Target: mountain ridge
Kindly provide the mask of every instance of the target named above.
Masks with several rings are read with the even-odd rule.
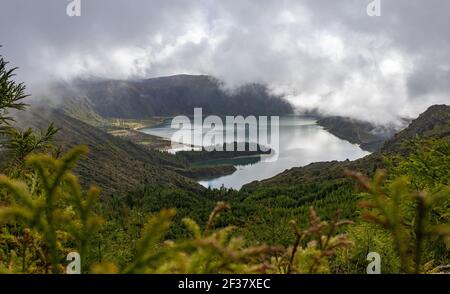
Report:
[[[158,116],[192,115],[195,107],[202,107],[204,114],[229,115],[273,115],[292,114],[294,110],[292,105],[278,96],[273,96],[263,84],[247,84],[230,91],[225,91],[220,81],[212,77],[204,75],[197,76],[193,75],[174,75],[174,76],[137,80],[78,80],[71,83],[60,83],[53,85],[50,91],[51,96],[60,98],[63,105],[66,101],[78,97],[83,97],[97,113],[106,118],[128,118],[139,119]]]

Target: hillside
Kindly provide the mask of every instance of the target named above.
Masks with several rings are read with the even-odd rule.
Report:
[[[412,121],[410,125],[385,143],[382,149],[382,153],[393,153],[404,152],[402,145],[404,141],[413,139],[417,136],[422,137],[450,138],[450,106],[446,105],[433,105],[416,119]]]
[[[374,169],[382,166],[381,159],[382,155],[388,153],[402,153],[404,150],[402,144],[409,140],[419,137],[424,138],[450,138],[450,107],[445,105],[436,105],[429,108],[416,119],[405,129],[396,134],[393,138],[387,141],[379,152],[376,152],[363,158],[353,161],[349,161],[337,162],[339,161],[314,163],[304,167],[294,168],[286,171],[274,177],[248,186],[271,184],[277,183],[284,184],[291,182],[288,179],[292,177],[297,180],[307,180],[316,181],[322,178],[328,178],[343,177],[342,171],[346,168],[360,170],[370,174]]]
[[[203,114],[232,115],[277,115],[294,113],[292,106],[281,98],[270,95],[266,87],[258,84],[251,84],[242,86],[232,91],[224,90],[221,83],[217,80],[209,76],[178,75],[173,76],[141,80],[79,80],[71,84],[56,84],[50,92],[55,97],[62,97],[62,105],[73,103],[74,99],[80,99],[83,103],[83,110],[91,109],[106,118],[129,118],[140,119],[155,116],[173,116],[181,114],[192,115],[195,107],[203,107]]]
[[[145,186],[153,186],[178,187],[192,191],[197,191],[203,189],[200,185],[170,170],[186,168],[186,163],[168,154],[156,151],[152,151],[126,140],[120,139],[67,115],[61,110],[52,110],[41,108],[34,108],[29,111],[19,113],[17,124],[22,128],[27,127],[44,128],[52,122],[61,130],[57,134],[55,143],[65,150],[80,144],[87,145],[90,151],[87,157],[81,160],[76,170],[84,185],[95,184],[101,187],[104,195],[110,195],[117,192],[137,190]]]
[[[379,150],[383,146],[384,142],[391,138],[396,131],[392,128],[381,126],[377,126],[367,122],[344,117],[326,117],[318,120],[317,123],[336,136],[342,139],[349,141],[350,143],[357,144],[364,150],[372,152]]]
[[[400,132],[392,139],[386,142],[381,151],[375,152],[363,158],[353,161],[337,161],[313,163],[307,166],[290,169],[269,179],[261,181],[256,181],[244,186],[241,191],[248,196],[258,194],[258,201],[272,203],[273,197],[280,195],[289,195],[291,206],[299,206],[309,202],[314,202],[319,208],[322,204],[329,210],[347,206],[354,206],[354,199],[344,198],[339,195],[350,195],[354,183],[343,174],[346,169],[358,171],[371,176],[378,169],[386,167],[382,156],[389,154],[395,154],[406,155],[403,145],[408,140],[418,137],[425,138],[450,138],[450,107],[445,105],[437,105],[431,107],[423,113],[406,128]],[[356,211],[356,207],[352,210]]]

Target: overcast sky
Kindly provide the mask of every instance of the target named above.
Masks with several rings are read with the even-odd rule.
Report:
[[[155,1],[147,0],[81,0],[81,17],[69,17],[66,13],[67,0],[0,0],[0,53],[14,65],[20,67],[17,78],[33,85],[55,79],[93,76],[124,79],[162,76],[183,73],[212,75],[223,80],[230,87],[250,82],[266,83],[273,92],[282,95],[301,109],[318,109],[324,114],[345,115],[377,122],[397,122],[400,116],[414,117],[434,103],[450,103],[450,0],[381,0],[381,17],[368,17],[366,10],[367,4],[373,0],[178,0]]]

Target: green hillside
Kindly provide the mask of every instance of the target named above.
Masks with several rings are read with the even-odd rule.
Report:
[[[326,215],[330,217],[338,209],[342,210],[346,218],[354,219],[359,213],[356,204],[360,197],[356,194],[354,181],[345,175],[346,170],[357,171],[372,177],[378,169],[389,169],[388,159],[398,156],[402,159],[407,159],[410,153],[418,149],[408,140],[428,140],[439,139],[449,143],[450,117],[450,106],[440,105],[431,107],[412,122],[410,126],[400,132],[392,139],[387,142],[381,151],[373,153],[363,158],[353,161],[337,161],[313,163],[307,166],[290,169],[272,178],[248,184],[241,189],[239,201],[245,203],[258,203],[258,210],[265,210],[267,214],[261,213],[261,219],[254,223],[248,223],[249,227],[267,226],[270,222],[274,232],[283,232],[284,228],[283,219],[287,215],[294,216],[304,219],[307,212],[307,207],[314,206],[321,215]]]
[[[170,170],[173,169],[186,167],[186,162],[168,154],[161,152],[149,150],[132,142],[112,136],[103,131],[67,115],[61,110],[38,108],[19,114],[18,125],[23,128],[30,127],[41,129],[52,122],[60,129],[55,138],[56,145],[61,146],[64,152],[80,144],[88,146],[90,151],[86,158],[80,161],[76,170],[80,176],[81,182],[85,185],[95,184],[101,187],[105,196],[113,193],[139,189],[148,185],[155,185],[167,187],[180,187],[194,191],[202,189],[200,185]]]

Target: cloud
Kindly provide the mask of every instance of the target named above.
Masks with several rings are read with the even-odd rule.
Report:
[[[14,64],[21,67],[19,77],[32,85],[55,79],[70,79],[80,76],[95,76],[118,79],[150,77],[182,73],[213,75],[223,80],[231,87],[250,82],[266,83],[274,93],[280,94],[293,103],[300,111],[314,109],[329,115],[344,115],[380,123],[400,123],[399,117],[414,117],[434,103],[449,103],[450,98],[450,21],[447,14],[450,9],[450,2],[445,0],[410,0],[382,1],[381,17],[369,17],[366,13],[367,0],[328,1],[324,0],[244,0],[156,1],[82,0],[82,16],[69,18],[64,11],[68,1],[56,0],[37,1],[15,0],[0,2],[0,8],[4,16],[0,20],[1,52]]]

